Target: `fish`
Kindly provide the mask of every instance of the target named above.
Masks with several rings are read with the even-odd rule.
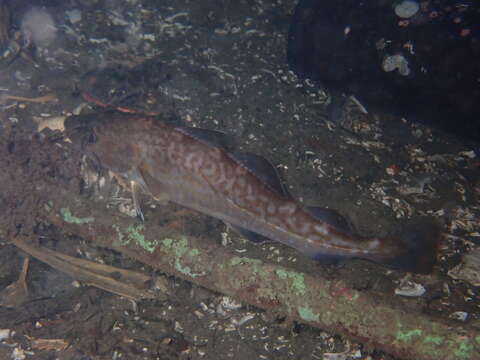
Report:
[[[438,230],[434,227],[414,226],[401,237],[365,237],[356,233],[345,218],[331,209],[305,206],[289,194],[272,164],[260,155],[233,150],[224,134],[214,130],[172,125],[158,117],[116,112],[69,116],[65,122],[66,135],[94,162],[116,174],[131,184],[135,206],[140,209],[135,193],[139,189],[162,202],[169,201],[221,220],[230,225],[248,239],[254,242],[261,242],[267,239],[277,241],[321,262],[342,262],[358,258],[403,271],[425,274],[432,272],[436,259],[438,240]]]

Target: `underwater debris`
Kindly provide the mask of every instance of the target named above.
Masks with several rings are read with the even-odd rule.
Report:
[[[420,8],[419,4],[415,1],[407,0],[405,0],[400,3],[397,4],[394,8],[395,14],[399,17],[404,19],[409,18],[416,14],[419,10]]]
[[[384,60],[382,64],[382,67],[385,72],[391,72],[397,70],[400,75],[404,76],[408,76],[410,73],[410,69],[408,63],[408,62],[404,56],[400,54],[395,55],[387,56]]]

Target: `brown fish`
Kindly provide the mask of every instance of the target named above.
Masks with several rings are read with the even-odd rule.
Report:
[[[367,238],[354,234],[334,212],[324,209],[307,208],[289,195],[284,189],[272,165],[260,156],[246,153],[236,153],[228,150],[221,133],[202,129],[171,126],[153,117],[112,112],[108,113],[69,117],[65,123],[67,135],[84,148],[87,154],[102,165],[158,199],[165,199],[214,217],[232,225],[253,241],[265,238],[276,240],[318,260],[362,258],[401,270],[422,273],[430,273],[436,260],[437,231],[419,227],[409,230],[406,239],[386,238]]]

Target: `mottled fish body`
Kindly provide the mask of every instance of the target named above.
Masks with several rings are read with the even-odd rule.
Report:
[[[70,117],[66,123],[67,132],[75,139],[79,139],[88,155],[113,172],[138,185],[155,198],[173,202],[219,219],[251,234],[257,234],[292,247],[309,256],[318,259],[340,259],[361,258],[403,270],[424,273],[430,272],[435,261],[435,242],[431,233],[427,239],[410,239],[406,242],[390,238],[367,238],[356,235],[328,220],[328,213],[307,208],[293,198],[284,190],[272,166],[264,159],[256,155],[229,151],[222,142],[220,133],[207,130],[172,126],[152,117],[117,113]]]

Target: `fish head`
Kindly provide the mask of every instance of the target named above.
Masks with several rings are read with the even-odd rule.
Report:
[[[65,122],[65,129],[66,135],[72,142],[74,146],[78,148],[93,161],[95,165],[108,169],[120,175],[128,172],[139,164],[139,149],[136,140],[135,127],[131,124],[134,123],[128,116],[117,115],[116,113],[99,113],[95,114],[72,116],[68,117]]]
[[[79,147],[83,150],[85,150],[88,144],[96,143],[97,139],[95,133],[95,127],[100,124],[99,118],[98,120],[96,116],[84,115],[75,115],[68,117],[65,121],[65,135],[71,140],[73,144]]]

